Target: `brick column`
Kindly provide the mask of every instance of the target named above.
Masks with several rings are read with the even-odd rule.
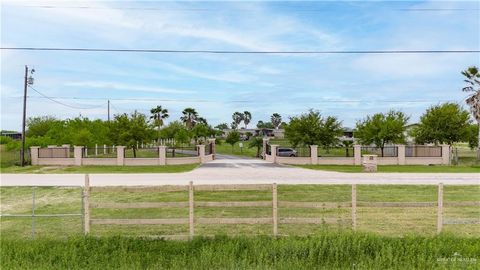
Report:
[[[450,163],[450,146],[445,144],[444,144],[442,146],[441,144],[442,158],[442,164],[445,165],[449,165]]]
[[[83,148],[85,147],[81,146],[74,146],[74,155],[75,163],[73,163],[77,166],[81,166],[82,164]]]
[[[166,165],[166,148],[168,147],[164,146],[160,146],[158,147],[159,149],[159,165]]]
[[[314,165],[318,164],[318,146],[316,145],[310,145],[311,159],[311,164]]]
[[[262,154],[263,159],[265,159],[266,153],[266,149],[269,139],[270,138],[263,138],[263,141]]]
[[[31,164],[34,165],[38,165],[38,160],[39,148],[41,148],[37,146],[34,146],[30,147],[31,151],[30,150],[31,160]]]
[[[124,166],[125,162],[124,164],[124,156],[125,146],[118,146],[116,147],[117,151],[117,166]]]
[[[362,160],[361,149],[361,145],[354,145],[354,164],[357,165],[362,165]]]
[[[406,156],[405,145],[396,145],[397,147],[398,152],[397,153],[398,155],[397,160],[397,164],[400,165],[405,165],[406,163]]]
[[[271,150],[272,162],[275,163],[277,162],[277,149],[279,145],[271,145]]]
[[[205,155],[205,145],[197,145],[197,148],[198,150],[201,163],[205,163],[206,162]]]

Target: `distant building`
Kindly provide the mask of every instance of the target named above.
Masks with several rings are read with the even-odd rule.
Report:
[[[12,138],[14,140],[21,140],[22,138],[22,134],[18,132],[12,131],[1,131],[0,134],[0,136],[3,136]]]

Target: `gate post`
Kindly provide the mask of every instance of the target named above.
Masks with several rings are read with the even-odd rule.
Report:
[[[318,146],[316,145],[310,145],[310,152],[311,160],[311,164],[314,165],[318,164]]]

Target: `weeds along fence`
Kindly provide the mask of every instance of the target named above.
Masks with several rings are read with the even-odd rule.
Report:
[[[318,157],[354,157],[354,148],[352,147],[330,147],[328,148],[318,147]]]
[[[376,155],[380,157],[398,157],[398,147],[396,146],[386,146],[382,148],[381,147],[363,146],[361,148],[361,154],[364,155]]]
[[[85,175],[85,187],[58,187],[69,200],[73,199],[73,207],[68,208],[57,198],[52,198],[50,202],[45,195],[52,194],[51,187],[31,187],[31,210],[12,214],[12,209],[8,207],[8,199],[2,198],[2,211],[8,210],[8,213],[1,212],[2,233],[5,233],[5,222],[14,219],[31,219],[31,236],[36,237],[37,220],[51,219],[55,221],[68,218],[76,220],[77,224],[70,223],[62,230],[78,230],[77,233],[93,234],[107,231],[108,235],[116,234],[122,228],[153,226],[157,228],[173,225],[174,229],[165,231],[158,229],[148,231],[147,235],[169,238],[190,238],[196,235],[206,236],[204,228],[216,228],[216,226],[245,227],[263,226],[265,233],[277,236],[295,234],[299,231],[310,230],[324,226],[338,226],[365,231],[365,224],[373,223],[390,218],[390,212],[399,212],[400,217],[407,220],[410,226],[425,223],[426,215],[414,211],[430,211],[434,215],[426,223],[431,223],[428,227],[431,233],[441,233],[444,225],[455,226],[480,225],[480,219],[477,214],[467,215],[465,213],[477,213],[480,201],[444,201],[444,187],[441,183],[435,188],[436,201],[377,201],[372,199],[372,193],[365,195],[367,185],[342,185],[343,193],[336,198],[325,196],[320,200],[309,198],[303,193],[299,196],[290,196],[293,191],[289,186],[280,192],[278,184],[230,185],[194,185],[192,181],[187,185],[141,186],[91,187],[89,176]],[[329,194],[340,186],[322,185],[315,185],[329,188]],[[322,211],[323,217],[313,216],[314,211]],[[241,212],[259,215],[245,217]],[[286,226],[295,226],[290,234]],[[207,193],[218,200],[212,201],[206,195]],[[152,198],[163,198],[162,201],[151,201]],[[134,215],[142,210],[142,217]],[[157,216],[159,212],[166,213],[162,216]],[[2,197],[9,195],[2,191]],[[212,213],[222,213],[220,217]],[[44,195],[39,196],[41,189]],[[136,194],[142,198],[132,196]],[[409,220],[410,215],[415,218]],[[254,196],[261,193],[260,197]],[[457,214],[454,209],[459,209]]]

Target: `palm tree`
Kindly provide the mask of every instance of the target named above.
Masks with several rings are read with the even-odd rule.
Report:
[[[260,157],[260,150],[263,146],[263,138],[259,136],[258,137],[254,137],[249,144],[248,148],[255,148],[257,149],[256,156],[257,158]]]
[[[477,153],[477,160],[480,160],[480,73],[478,67],[472,66],[466,70],[461,72],[465,77],[464,82],[468,85],[461,90],[467,92],[474,92],[469,95],[465,101],[470,107],[471,111],[479,126],[478,142]]]
[[[157,107],[151,109],[150,112],[152,114],[150,117],[151,120],[153,120],[153,124],[158,128],[158,133],[160,133],[160,130],[164,123],[164,119],[168,118],[169,116],[168,111],[167,109],[163,109],[162,106],[158,105]]]
[[[195,124],[198,118],[198,114],[194,108],[192,108],[188,107],[190,108],[185,108],[182,112],[183,116],[180,119],[184,122],[187,127],[187,128],[191,129]]]
[[[282,118],[280,114],[276,113],[275,113],[273,114],[272,114],[271,118],[271,122],[276,130],[277,129],[278,129],[282,121]]]
[[[247,127],[251,120],[252,116],[250,112],[248,111],[244,111],[243,116],[243,120],[245,127],[246,130],[247,128]]]
[[[235,126],[234,130],[235,129],[236,129],[241,122],[242,122],[244,118],[244,114],[243,114],[239,112],[234,112],[236,113],[233,113],[232,117],[233,121],[232,124],[234,123],[235,124],[231,126]]]

